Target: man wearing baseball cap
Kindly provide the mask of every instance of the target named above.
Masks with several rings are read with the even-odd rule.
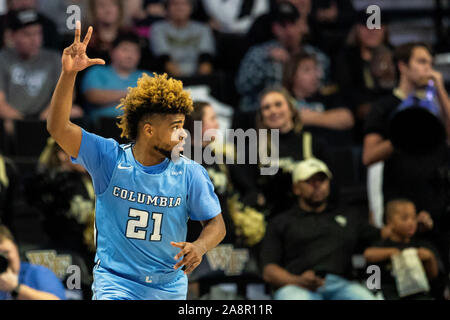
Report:
[[[351,281],[352,273],[352,256],[356,253],[360,252],[373,241],[381,236],[380,230],[368,225],[368,214],[363,212],[353,212],[349,209],[341,208],[328,202],[330,191],[330,181],[333,176],[326,164],[320,160],[312,158],[300,162],[295,168],[293,174],[293,192],[298,197],[298,201],[290,210],[275,217],[270,221],[267,230],[261,249],[261,259],[263,267],[263,278],[275,289],[274,298],[278,300],[374,300],[373,294],[357,282]]]
[[[8,121],[22,119],[46,119],[46,110],[49,105],[53,91],[59,78],[60,58],[57,53],[43,48],[43,35],[41,18],[35,10],[23,10],[10,13],[8,20],[8,27],[12,32],[11,37],[13,44],[13,48],[5,48],[0,51],[0,117]]]

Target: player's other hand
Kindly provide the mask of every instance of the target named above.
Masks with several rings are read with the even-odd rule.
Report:
[[[86,49],[92,36],[93,28],[89,26],[89,28],[83,42],[81,42],[81,24],[78,20],[76,24],[75,38],[73,44],[64,50],[62,60],[62,64],[63,72],[68,73],[76,73],[81,71],[93,65],[98,65],[96,64],[104,65],[105,61],[102,59],[90,59],[86,53]]]
[[[182,250],[173,258],[177,261],[183,257],[181,261],[177,262],[173,269],[178,269],[183,266],[185,267],[184,274],[189,274],[195,270],[200,264],[203,256],[207,251],[199,245],[194,243],[182,242],[171,242],[171,245],[178,248]]]

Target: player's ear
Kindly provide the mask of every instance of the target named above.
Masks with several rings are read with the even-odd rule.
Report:
[[[152,137],[154,133],[154,129],[150,122],[145,122],[142,127],[142,134],[148,138],[150,138]]]

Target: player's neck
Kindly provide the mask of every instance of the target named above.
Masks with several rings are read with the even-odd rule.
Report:
[[[161,163],[165,160],[165,156],[161,155],[160,153],[153,149],[148,147],[148,146],[137,143],[133,146],[133,149],[132,149],[135,160],[139,162],[141,165],[146,166],[153,166],[157,165]]]

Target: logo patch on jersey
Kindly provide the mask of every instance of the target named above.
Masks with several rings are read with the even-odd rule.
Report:
[[[178,176],[183,174],[183,171],[173,171],[172,174],[174,176]]]
[[[121,164],[119,164],[118,167],[118,169],[123,170],[128,170],[133,168],[130,166],[124,166]]]

